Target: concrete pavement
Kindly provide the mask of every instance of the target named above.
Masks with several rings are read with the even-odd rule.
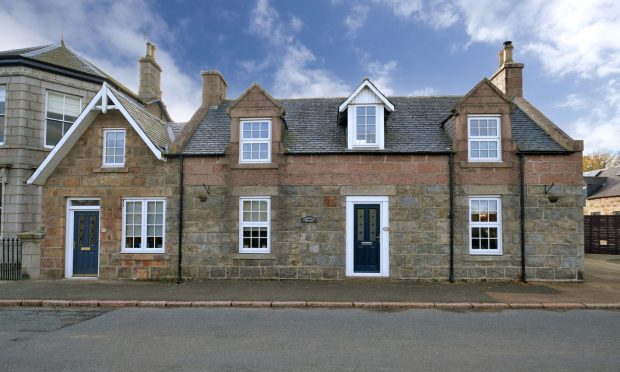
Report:
[[[382,280],[313,281],[220,280],[187,282],[182,284],[156,282],[71,280],[0,282],[0,306],[153,306],[186,307],[190,306],[321,307],[431,307],[456,309],[491,308],[498,309],[511,307],[548,308],[620,308],[620,257],[608,255],[587,255],[585,267],[585,281],[581,283],[544,283],[460,282],[456,283]]]

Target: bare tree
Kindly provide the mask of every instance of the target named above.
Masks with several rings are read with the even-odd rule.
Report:
[[[606,168],[620,165],[620,151],[615,152],[610,150],[604,149],[596,150],[590,153],[583,156],[583,172],[594,170]]]

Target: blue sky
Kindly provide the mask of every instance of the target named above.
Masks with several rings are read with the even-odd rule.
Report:
[[[586,140],[586,151],[606,148],[620,151],[620,2],[603,0],[548,0],[544,1],[476,0],[356,0],[295,1],[275,0],[149,1],[145,0],[27,1],[0,0],[0,50],[58,42],[63,32],[67,44],[134,90],[138,84],[138,59],[145,51],[145,39],[154,42],[158,48],[158,59],[163,69],[162,82],[164,98],[175,121],[186,121],[198,106],[200,98],[200,70],[215,69],[222,71],[229,85],[228,97],[236,97],[255,80],[276,97],[327,96],[346,96],[368,75],[384,93],[392,95],[463,95],[483,78],[491,76],[497,67],[497,54],[504,40],[512,40],[515,47],[515,61],[524,63],[524,96],[571,136]]]

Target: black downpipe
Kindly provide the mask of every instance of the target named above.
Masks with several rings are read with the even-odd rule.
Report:
[[[525,242],[525,154],[521,153],[519,154],[520,160],[520,233],[521,255],[521,279],[523,283],[527,283],[526,272]]]
[[[183,155],[180,155],[179,158],[180,163],[179,168],[179,195],[180,193],[179,202],[178,225],[178,258],[177,279],[177,283],[183,283],[182,274],[182,255],[183,233],[183,208],[184,186],[184,160]]]
[[[449,280],[452,284],[454,281],[454,154],[450,154],[449,157],[449,225],[450,223],[449,232],[449,243],[450,257]]]

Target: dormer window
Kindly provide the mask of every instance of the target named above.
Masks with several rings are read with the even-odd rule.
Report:
[[[384,149],[384,114],[385,110],[394,111],[394,105],[366,78],[356,90],[339,108],[339,112],[347,111],[348,138],[348,143],[347,148],[352,150],[357,149],[365,150]]]
[[[468,153],[470,162],[496,162],[501,161],[501,128],[499,116],[468,116],[468,145],[469,149]]]
[[[355,145],[377,145],[377,116],[378,106],[373,105],[363,106],[352,106],[355,110],[355,136],[354,134],[355,141]]]
[[[240,121],[240,163],[271,163],[271,121],[266,119],[249,119]]]

